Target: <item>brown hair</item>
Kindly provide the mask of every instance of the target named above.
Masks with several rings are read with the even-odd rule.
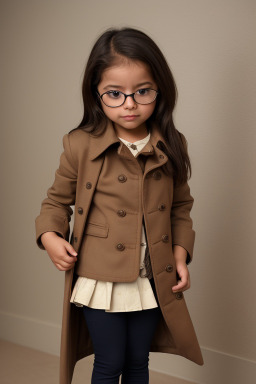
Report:
[[[150,68],[153,77],[158,87],[159,93],[154,111],[148,122],[150,128],[150,122],[155,122],[158,126],[166,142],[166,147],[160,144],[159,147],[168,157],[171,163],[171,168],[166,162],[165,167],[166,172],[173,173],[175,182],[179,184],[186,182],[191,173],[191,165],[187,150],[187,144],[184,140],[184,136],[176,129],[173,120],[173,112],[177,97],[177,90],[173,76],[164,56],[153,40],[143,32],[136,29],[130,28],[114,29],[112,28],[105,31],[97,40],[92,49],[86,65],[82,86],[82,92],[84,108],[84,115],[79,125],[71,131],[79,128],[96,135],[102,134],[106,128],[107,124],[107,119],[101,107],[101,104],[97,95],[97,87],[100,81],[103,71],[114,64],[117,56],[143,62]]]

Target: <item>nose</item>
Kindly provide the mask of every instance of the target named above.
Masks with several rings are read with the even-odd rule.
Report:
[[[124,105],[125,108],[132,109],[137,107],[137,103],[134,100],[132,95],[128,95],[126,99]]]

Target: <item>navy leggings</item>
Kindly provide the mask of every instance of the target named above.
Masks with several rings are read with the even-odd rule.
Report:
[[[121,384],[149,384],[149,371],[148,369],[150,345],[159,320],[161,312],[160,307],[145,310],[129,312],[105,312],[105,310],[91,308],[87,306],[83,306],[83,312],[92,341],[94,349],[94,363],[91,381],[92,384],[118,384],[121,373],[122,375]],[[155,289],[153,279],[149,280],[155,293]]]

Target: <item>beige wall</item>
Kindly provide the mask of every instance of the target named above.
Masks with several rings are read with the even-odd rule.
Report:
[[[1,72],[1,163],[2,167],[1,178],[1,256],[0,303],[1,337],[13,341],[58,354],[62,305],[63,274],[54,268],[45,252],[38,249],[35,243],[34,219],[38,215],[41,202],[53,181],[62,148],[62,136],[79,123],[82,115],[81,88],[82,75],[86,58],[95,39],[108,26],[132,26],[142,29],[156,41],[167,57],[177,82],[179,95],[175,116],[176,125],[188,138],[193,174],[190,184],[195,203],[192,213],[196,232],[195,258],[190,267],[192,287],[186,294],[187,303],[204,353],[206,366],[199,367],[181,358],[165,354],[151,354],[151,368],[207,384],[229,384],[252,383],[256,378],[256,318],[255,195],[255,65],[255,18],[256,2],[252,0],[235,0],[117,1],[6,0],[1,2],[1,50],[3,65]]]

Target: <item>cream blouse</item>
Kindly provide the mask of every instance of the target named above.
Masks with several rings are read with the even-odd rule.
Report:
[[[110,282],[100,281],[80,276],[78,278],[73,289],[70,302],[78,306],[86,306],[98,309],[105,309],[106,312],[126,312],[142,310],[158,307],[151,285],[148,278],[144,276],[146,272],[144,262],[146,245],[145,228],[142,224],[141,243],[140,274],[135,282],[126,282],[122,283],[118,282]],[[119,137],[127,146],[134,156],[143,149],[150,137],[150,132],[146,137],[133,143],[131,143]],[[136,148],[130,146],[135,143]]]

